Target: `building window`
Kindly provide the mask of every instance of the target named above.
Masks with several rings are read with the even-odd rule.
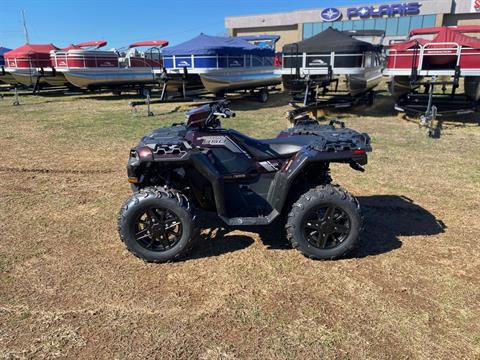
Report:
[[[303,36],[304,38],[308,38],[313,36],[313,23],[304,23],[303,28]]]
[[[364,28],[364,21],[362,20],[357,20],[359,21],[354,21],[353,24],[353,30],[363,30]]]
[[[374,29],[375,25],[375,20],[373,19],[367,19],[369,20],[364,20],[364,27],[363,25],[364,30],[370,30]]]
[[[353,30],[353,21],[343,21],[343,30]]]
[[[386,30],[386,36],[393,36],[397,35],[398,25],[398,18],[389,18],[387,19]]]
[[[434,27],[435,25],[436,19],[436,15],[427,15],[423,16],[423,22],[422,27]]]
[[[375,19],[375,23],[374,28],[376,30],[381,30],[385,31],[386,29],[386,21],[388,21],[384,18],[377,18],[379,19]]]
[[[406,36],[409,34],[410,26],[410,17],[400,17],[398,20],[398,28],[396,36],[397,35]]]
[[[337,30],[342,31],[342,21],[336,21],[332,23],[332,27]]]
[[[313,34],[311,35],[315,35],[323,31],[323,27],[322,25],[324,24],[320,23],[313,23]]]
[[[338,21],[330,22],[304,23],[303,26],[303,37],[306,39],[323,31],[330,27],[341,31],[350,30],[383,30],[386,32],[386,36],[407,36],[411,30],[423,27],[431,27],[435,26],[436,19],[436,15],[420,15],[418,16],[411,16],[399,17],[383,18],[359,20]]]
[[[409,32],[414,29],[419,28],[421,28],[423,25],[423,16],[412,16],[411,19],[410,23]]]

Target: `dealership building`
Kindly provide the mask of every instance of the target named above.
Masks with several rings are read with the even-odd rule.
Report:
[[[385,30],[386,42],[392,39],[405,38],[411,29],[423,27],[429,27],[447,25],[480,25],[480,0],[427,0],[416,2],[397,2],[374,4],[355,5],[342,7],[328,7],[280,13],[276,13],[246,16],[234,16],[225,18],[225,24],[230,36],[236,36],[258,34],[273,34],[282,36],[276,48],[280,49],[284,44],[296,42],[310,37],[330,27],[340,30]],[[333,0],[330,4],[334,4]]]

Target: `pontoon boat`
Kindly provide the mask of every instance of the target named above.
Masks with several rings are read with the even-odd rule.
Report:
[[[297,43],[288,44],[283,47],[282,62],[282,68],[278,70],[282,77],[284,89],[293,92],[300,92],[305,90],[305,82],[310,81],[318,82],[323,80],[327,84],[331,80],[340,76],[346,76],[348,92],[352,96],[360,95],[369,91],[379,84],[382,77],[381,46],[353,38],[360,35],[355,32],[342,32],[329,27],[324,31],[312,37]]]
[[[209,92],[216,94],[222,94],[230,91],[254,89],[280,84],[280,76],[274,73],[274,49],[267,47],[260,48],[241,38],[209,36],[204,34],[200,35],[179,45],[165,49],[163,55],[166,71],[166,78],[169,87],[181,92],[185,89],[205,88]]]
[[[124,51],[118,51],[114,50],[104,51],[98,49],[106,45],[106,41],[97,42],[96,44],[88,43],[87,44],[95,45],[95,49],[75,48],[69,49],[66,51],[58,51],[52,52],[52,62],[58,72],[63,73],[66,79],[72,84],[80,88],[120,87],[130,85],[142,85],[156,82],[153,70],[160,70],[163,66],[160,50],[163,47],[168,45],[168,41],[162,40],[152,40],[133,43]],[[150,47],[147,51],[143,52],[138,51],[137,47],[146,47]],[[82,43],[83,47],[87,43]]]
[[[55,71],[52,67],[50,61],[50,51],[59,49],[51,44],[26,44],[16,49],[9,51],[4,54],[6,65],[5,72],[11,74],[15,81],[26,86],[38,86],[43,84],[56,85],[65,85],[66,81],[62,76],[56,76]]]
[[[388,59],[383,74],[391,76],[390,91],[393,96],[398,99],[412,92],[422,84],[421,80],[443,77],[455,78],[453,82],[457,83],[459,78],[463,76],[465,94],[474,101],[480,100],[480,39],[466,34],[480,33],[480,26],[472,25],[468,26],[450,26],[415,29],[411,31],[408,39],[402,42],[391,44],[388,50]]]

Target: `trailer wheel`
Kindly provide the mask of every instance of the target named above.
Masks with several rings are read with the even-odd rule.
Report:
[[[268,101],[269,97],[269,95],[268,90],[264,89],[263,89],[258,92],[259,101],[262,103],[266,103]]]
[[[340,187],[329,184],[319,186],[303,194],[293,205],[288,217],[286,227],[288,239],[294,248],[298,250],[304,255],[312,259],[335,259],[345,255],[356,245],[362,226],[362,218],[359,204],[356,198]]]

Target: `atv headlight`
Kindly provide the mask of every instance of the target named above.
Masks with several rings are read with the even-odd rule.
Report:
[[[139,158],[142,160],[153,160],[153,152],[151,148],[147,147],[141,147],[136,150]]]

